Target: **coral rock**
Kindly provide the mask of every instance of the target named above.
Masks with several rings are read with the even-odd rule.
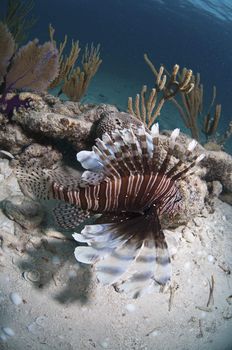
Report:
[[[206,177],[207,181],[214,181],[216,180],[221,182],[225,190],[232,191],[232,156],[222,151],[208,151],[205,158],[202,162],[203,166],[205,166],[207,170],[207,172]]]
[[[8,218],[15,221],[25,228],[30,229],[36,228],[42,222],[44,215],[41,205],[37,202],[27,198],[23,196],[18,195],[16,196],[11,196],[2,201],[1,205],[4,212]]]

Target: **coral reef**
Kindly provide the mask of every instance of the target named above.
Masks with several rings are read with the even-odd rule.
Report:
[[[201,163],[202,168],[201,171],[201,176],[208,182],[219,181],[223,187],[223,191],[232,191],[232,156],[224,151],[218,151],[209,150],[205,149],[202,145],[198,144],[196,148],[196,154],[200,154],[200,153],[204,152],[205,156]],[[181,132],[180,137],[180,143],[185,147],[189,142],[191,138]],[[171,132],[164,132],[165,135],[169,135]],[[176,148],[177,155],[179,155],[178,150]]]
[[[48,88],[52,89],[56,87],[60,88],[58,95],[62,93],[66,94],[72,101],[80,101],[85,94],[92,78],[96,73],[102,61],[100,58],[100,44],[95,48],[92,43],[90,47],[86,45],[84,52],[82,56],[81,67],[75,65],[80,52],[79,43],[72,41],[71,49],[68,56],[64,56],[64,52],[67,42],[67,35],[62,43],[58,46],[54,38],[54,28],[50,25],[49,29],[50,33],[50,40],[42,45],[39,44],[37,39],[29,42],[24,46],[18,49],[14,37],[8,28],[6,24],[0,21],[0,113],[5,114],[8,118],[12,117],[14,109],[18,109],[22,107],[28,108],[33,101],[30,97],[23,99],[19,96],[18,92],[23,91],[31,91],[39,93],[45,93]]]
[[[64,140],[77,151],[78,150],[88,146],[94,142],[95,137],[94,132],[91,136],[91,130],[94,122],[100,119],[103,112],[107,114],[116,111],[117,111],[116,107],[108,105],[91,106],[80,106],[78,103],[74,109],[74,103],[66,102],[57,104],[50,106],[41,98],[33,109],[27,110],[23,109],[14,113],[12,120],[22,127],[23,129],[28,131],[30,134],[41,135],[51,142],[57,140]]]
[[[204,159],[203,164],[206,168],[207,170],[206,177],[207,181],[213,181],[217,180],[221,182],[225,190],[230,191],[232,192],[232,158],[229,154],[222,151],[210,151],[206,152],[206,158]]]
[[[4,115],[0,115],[1,119],[0,138],[0,147],[12,153],[24,161],[31,159],[36,159],[48,165],[50,159],[49,167],[58,161],[62,158],[62,153],[66,152],[66,157],[72,155],[74,158],[76,152],[82,149],[89,149],[94,143],[95,137],[100,137],[105,132],[110,132],[116,128],[122,129],[129,126],[133,128],[133,125],[137,126],[143,124],[140,120],[128,113],[118,111],[116,107],[109,105],[81,105],[78,103],[68,101],[62,102],[56,97],[49,95],[42,97],[32,94],[26,94],[26,98],[30,96],[33,101],[33,105],[28,109],[22,109],[14,112],[11,123]],[[232,181],[231,176],[232,170],[232,157],[228,154],[222,151],[219,152],[207,150],[199,144],[196,149],[196,155],[204,152],[206,156],[202,163],[205,169],[202,175],[209,181],[221,181],[224,190],[232,191]],[[182,133],[180,135],[181,144],[186,145],[190,142],[190,138]],[[21,98],[25,97],[25,92],[18,95]],[[60,149],[57,145],[62,145]],[[178,156],[178,149],[176,149],[177,154]]]
[[[231,138],[232,134],[232,121],[231,121],[228,126],[228,128],[222,135],[214,132],[213,135],[212,133],[208,139],[207,143],[204,144],[204,147],[209,150],[219,151],[224,149],[224,146],[227,141]]]
[[[47,42],[42,45],[38,45],[38,40],[31,41],[26,45],[15,51],[15,42],[6,25],[0,23],[0,51],[4,53],[0,55],[1,74],[0,79],[1,84],[0,89],[2,95],[0,95],[0,112],[10,117],[12,116],[14,109],[20,108],[21,106],[28,107],[31,100],[30,98],[20,99],[18,94],[9,95],[9,92],[23,90],[40,92],[46,90],[50,82],[55,78],[58,73],[59,64],[58,59],[58,53],[52,42]]]

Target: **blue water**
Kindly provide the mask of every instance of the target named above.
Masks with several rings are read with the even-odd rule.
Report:
[[[121,109],[125,110],[128,96],[135,96],[143,84],[153,85],[153,76],[143,60],[143,53],[147,53],[156,66],[162,63],[170,69],[175,63],[192,69],[195,73],[200,72],[205,94],[205,104],[206,110],[211,97],[213,84],[217,86],[217,97],[216,102],[222,104],[222,114],[219,131],[223,132],[232,118],[231,103],[232,95],[231,91],[232,85],[232,0],[96,0],[40,0],[35,2],[34,12],[39,20],[30,32],[30,38],[37,37],[43,42],[48,39],[48,24],[51,23],[56,29],[56,38],[61,41],[66,33],[71,38],[78,39],[82,48],[87,43],[100,43],[103,62],[89,89],[85,102],[103,102],[115,104]],[[173,127],[173,116],[169,114],[170,123]],[[175,123],[182,125],[179,116]]]

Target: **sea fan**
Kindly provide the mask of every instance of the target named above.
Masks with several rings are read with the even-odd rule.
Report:
[[[4,25],[1,21],[0,23],[0,83],[1,85],[4,80],[4,76],[6,75],[7,71],[7,67],[9,66],[10,60],[14,53],[15,49],[15,42],[12,35],[9,31],[6,25]]]
[[[6,77],[6,90],[8,91],[16,89],[25,90],[30,90],[34,91],[39,92],[46,90],[51,81],[57,76],[59,68],[58,51],[51,42],[47,42],[42,45],[38,45],[38,41],[35,40],[30,42],[26,45],[19,49],[14,58],[10,69]]]

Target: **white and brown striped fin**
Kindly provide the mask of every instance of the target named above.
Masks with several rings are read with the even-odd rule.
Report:
[[[165,158],[162,163],[159,169],[159,173],[161,174],[165,174],[169,165],[171,157],[172,157],[175,144],[176,140],[176,139],[179,135],[179,133],[180,129],[174,129],[168,141],[168,149]]]
[[[172,179],[174,181],[185,177],[189,170],[190,170],[196,165],[203,159],[205,155],[201,154],[198,156],[194,156],[191,163],[186,164],[185,159],[191,155],[197,144],[196,140],[192,140],[183,154],[184,160],[179,159],[175,165],[170,168],[170,163],[171,157],[175,154],[173,153],[176,142],[177,137],[178,138],[180,130],[178,129],[173,130],[168,141],[168,148],[164,159],[160,165],[158,145],[159,145],[159,128],[158,124],[154,124],[151,130],[151,133],[153,141],[153,146],[152,166],[152,170],[155,174],[156,171],[161,177],[164,175],[168,178]]]
[[[65,229],[70,229],[68,230],[74,229],[90,217],[90,215],[91,215],[89,211],[84,211],[74,205],[67,203],[60,203],[60,204],[56,206],[53,210],[53,214],[55,218],[57,225]]]
[[[144,241],[136,260],[132,265],[128,272],[128,278],[125,278],[115,284],[116,290],[120,292],[125,292],[129,297],[136,298],[150,291],[151,287],[160,286],[158,282],[155,281],[153,277],[154,275],[154,268],[156,264],[156,250],[155,243],[153,237],[148,237],[148,239]]]
[[[77,247],[75,251],[75,257],[80,262],[94,265],[98,279],[101,283],[110,285],[113,284],[121,285],[123,280],[124,287],[127,280],[127,285],[128,291],[131,287],[135,296],[150,284],[165,284],[171,279],[171,270],[170,259],[165,238],[161,230],[157,215],[153,213],[150,221],[146,215],[135,215],[114,223],[103,223],[86,226],[80,235],[75,233],[74,238],[81,243],[86,242],[88,246]]]
[[[188,165],[186,165],[184,161],[180,159],[178,161],[171,169],[170,168],[166,174],[166,176],[167,176],[173,179],[174,181],[181,178],[183,179],[189,171],[190,170],[202,160],[205,156],[203,153],[197,156],[196,154],[192,159],[192,162]],[[197,144],[197,141],[193,140],[189,143],[189,144],[183,155],[185,158],[191,155]]]
[[[123,139],[127,147],[130,154],[131,162],[133,164],[132,173],[141,173],[143,172],[142,161],[142,153],[140,145],[137,138],[134,133],[132,129],[125,129],[120,131],[121,138]],[[113,137],[114,135],[114,140],[118,138],[117,133],[112,133]],[[122,142],[121,143],[121,147],[123,147]]]
[[[108,178],[117,177],[128,176],[135,173],[148,173],[150,170],[150,161],[153,155],[153,142],[151,134],[145,130],[143,126],[138,127],[136,135],[134,131],[131,129],[116,130],[109,135],[106,133],[102,135],[102,140],[96,138],[96,146],[93,146],[92,151],[82,151],[77,154],[77,158],[81,163],[84,168],[91,171],[104,173]]]
[[[106,175],[110,177],[110,175],[118,177],[122,176],[121,175],[121,170],[118,166],[118,160],[116,159],[117,155],[117,150],[114,150],[113,154],[109,149],[108,149],[103,141],[99,139],[96,139],[96,146],[93,146],[93,150],[99,157],[103,165],[103,170]]]
[[[113,131],[110,139],[110,137],[106,135],[107,140],[108,139],[107,145],[108,147],[109,143],[114,145],[114,148],[110,148],[114,150],[115,161],[115,164],[121,176],[122,175],[128,174],[135,172],[136,168],[132,160],[132,155],[130,151],[130,149],[126,141],[126,137],[119,132],[121,131],[114,132]],[[105,139],[105,135],[103,135],[103,140]]]
[[[158,171],[159,161],[159,156],[160,158],[158,146],[159,146],[159,125],[160,124],[156,123],[152,125],[151,131],[153,146],[153,153],[151,161],[153,172],[157,172]]]
[[[160,285],[158,276],[165,275],[168,283],[171,278],[171,266],[169,256],[169,252],[175,252],[177,248],[178,244],[177,239],[173,236],[173,232],[165,231],[165,240],[167,241],[169,249],[168,250],[165,243],[163,243],[162,253],[162,257],[163,263],[166,260],[167,263],[162,265],[162,270],[164,270],[161,275],[159,266],[156,262],[156,260],[162,260],[158,258],[159,250],[156,250],[156,246],[153,235],[148,236],[146,240],[144,240],[143,245],[138,256],[136,260],[128,272],[128,278],[125,278],[115,284],[116,290],[121,293],[124,292],[130,297],[137,298],[147,293],[155,292],[155,290],[159,291]],[[156,281],[154,276],[156,276]]]
[[[96,172],[97,171],[101,171],[103,167],[103,165],[98,155],[93,151],[87,151],[83,150],[83,151],[78,152],[76,156],[77,159],[81,164],[83,168],[88,170]]]
[[[154,149],[152,137],[150,133],[146,131],[144,126],[142,126],[137,129],[136,137],[132,129],[125,129],[121,131],[121,135],[129,150],[132,158],[133,160],[133,155],[135,156],[134,161],[135,159],[135,162],[139,160],[140,165],[143,171],[146,172],[151,169],[150,168],[150,161],[153,155],[153,149]]]

